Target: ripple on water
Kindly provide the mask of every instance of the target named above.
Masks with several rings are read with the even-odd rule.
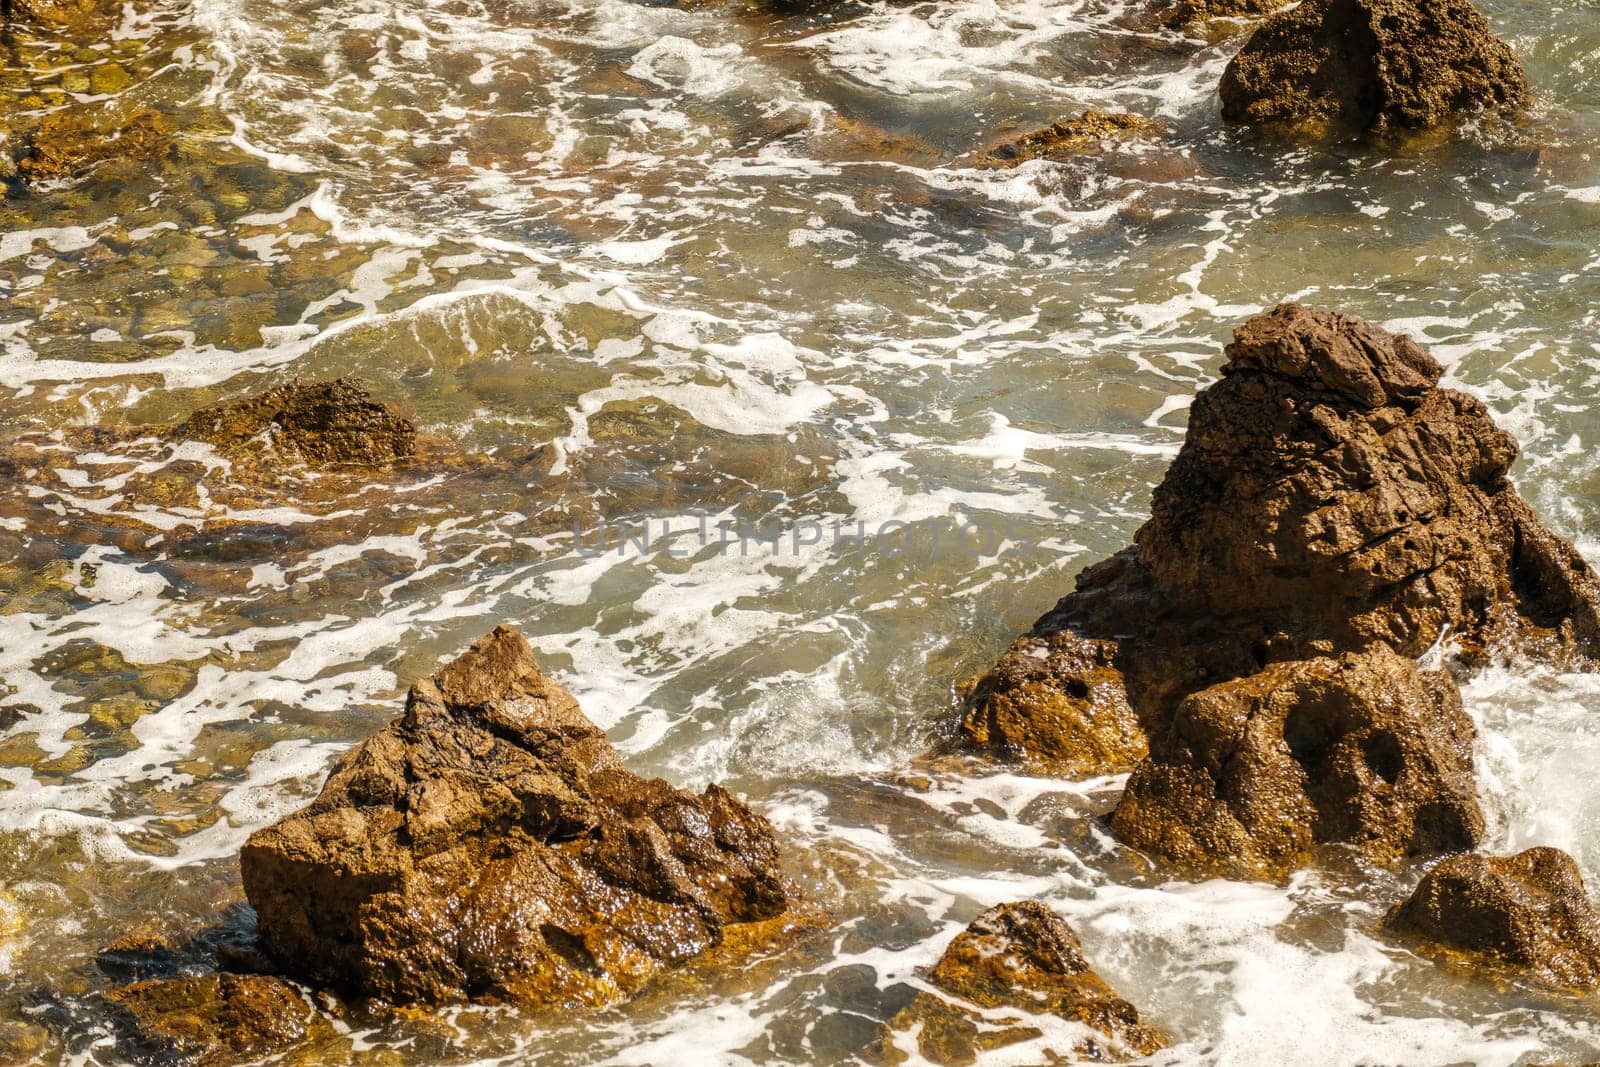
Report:
[[[81,58],[49,40],[26,45],[36,84],[3,80],[31,115],[66,104],[79,78],[117,65],[128,101],[163,107],[177,132],[171,156],[115,188],[65,184],[0,203],[0,476],[0,1046],[113,1063],[88,1002],[90,955],[110,938],[151,917],[189,930],[240,898],[231,856],[246,835],[311,795],[334,757],[392,715],[403,686],[504,618],[521,626],[637,768],[687,781],[730,780],[781,827],[802,882],[838,919],[823,946],[584,1019],[547,1020],[480,1008],[349,1035],[323,1056],[494,1063],[833,1062],[862,1047],[963,925],[992,903],[1038,897],[1070,919],[1105,977],[1177,1040],[1155,1063],[1277,1064],[1318,1048],[1319,1063],[1493,1064],[1592,1059],[1600,1047],[1590,1005],[1487,990],[1438,972],[1372,933],[1415,872],[1304,874],[1288,885],[1165,882],[1111,842],[1100,826],[1119,782],[1053,783],[986,771],[905,773],[951,712],[950,684],[982,666],[1065,590],[1074,570],[1126,544],[1232,325],[1286,296],[1333,305],[1416,333],[1524,442],[1518,481],[1550,523],[1600,559],[1593,393],[1600,366],[1593,58],[1600,34],[1583,5],[1483,7],[1526,56],[1542,99],[1523,146],[1478,139],[1395,156],[1275,149],[1218,128],[1212,89],[1237,40],[1210,45],[1140,28],[1123,5],[962,0],[784,19],[606,1],[339,0],[310,9],[203,1],[137,16]],[[210,456],[142,444],[74,446],[73,427],[161,423],[285,377],[361,373],[450,450],[486,458],[485,473],[267,494],[238,482]],[[1506,663],[1467,682],[1496,850],[1557,844],[1597,879],[1590,679]],[[1163,120],[1166,139],[1083,167],[966,168],[976,149],[1090,107]],[[577,553],[571,521],[603,516],[698,530],[699,520],[779,524],[789,538],[779,555],[690,542],[690,554]],[[902,523],[921,544],[967,520],[1010,531],[1007,551],[892,553],[879,544],[793,536],[794,532]]]

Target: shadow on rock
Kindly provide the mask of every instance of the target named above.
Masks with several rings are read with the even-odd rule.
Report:
[[[1506,858],[1471,854],[1447,857],[1428,872],[1408,899],[1390,911],[1384,923],[1387,930],[1439,959],[1499,971],[1555,989],[1586,992],[1600,989],[1600,917],[1586,889],[1576,863],[1564,851],[1540,846]]]

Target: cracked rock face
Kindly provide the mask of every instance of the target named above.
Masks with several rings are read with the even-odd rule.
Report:
[[[249,838],[240,858],[245,892],[258,914],[262,947],[283,973],[354,996],[396,1003],[438,1003],[471,999],[548,1006],[598,1006],[634,992],[659,971],[719,945],[731,926],[779,918],[790,904],[771,825],[716,785],[698,796],[627,771],[601,731],[585,718],[569,693],[543,675],[521,634],[501,626],[454,662],[412,689],[404,716],[341,759],[313,804]]]
[[[1447,857],[1426,874],[1411,896],[1387,915],[1386,928],[1441,954],[1516,972],[1549,986],[1579,990],[1600,989],[1600,919],[1574,860],[1561,850],[1540,846],[1506,858],[1469,854]]]
[[[1469,0],[1308,0],[1292,10],[1276,14],[1258,29],[1226,69],[1219,87],[1224,120],[1274,128],[1295,136],[1311,138],[1428,129],[1483,110],[1511,112],[1524,104],[1530,92],[1522,65]]]
[[[1073,929],[1043,903],[1030,901],[999,905],[985,912],[950,944],[927,980],[954,1000],[922,992],[892,1019],[879,1058],[884,1063],[905,1063],[911,1045],[925,1060],[945,1066],[978,1063],[984,1054],[1011,1045],[1041,1039],[1043,1032],[1020,1014],[1056,1017],[1080,1024],[1092,1033],[1068,1048],[1045,1050],[1039,1055],[1059,1063],[1064,1053],[1095,1063],[1145,1057],[1167,1046],[1162,1032],[1142,1022],[1138,1011],[1089,967]]]
[[[1173,856],[1220,855],[1250,836],[1255,804],[1242,796],[1270,779],[1286,788],[1294,762],[1278,727],[1240,727],[1239,717],[1290,718],[1284,699],[1321,701],[1323,689],[1346,694],[1339,730],[1395,729],[1427,720],[1428,730],[1407,728],[1394,809],[1379,817],[1366,798],[1349,797],[1361,814],[1345,830],[1333,830],[1335,805],[1309,784],[1294,785],[1306,824],[1247,847],[1248,866],[1300,862],[1305,842],[1344,841],[1377,856],[1467,847],[1477,838],[1458,700],[1444,677],[1417,672],[1410,663],[1446,637],[1470,660],[1503,643],[1555,661],[1587,666],[1600,646],[1600,582],[1571,544],[1544,528],[1508,480],[1518,446],[1477,399],[1437,386],[1442,369],[1420,345],[1357,319],[1288,303],[1243,325],[1227,349],[1221,380],[1196,395],[1184,446],[1153,495],[1151,517],[1126,550],[1081,572],[1075,588],[972,687],[960,729],[960,742],[1043,773],[1080,776],[1139,768],[1128,812],[1118,812],[1118,834]],[[1266,737],[1278,731],[1270,760],[1244,777],[1212,765],[1231,751],[1267,754]],[[1408,829],[1400,808],[1413,805],[1428,825],[1438,802],[1454,813],[1434,829]],[[1382,695],[1337,680],[1365,674],[1385,680]],[[1135,812],[1160,813],[1160,824],[1137,831]],[[1181,816],[1196,821],[1185,836],[1171,821]]]

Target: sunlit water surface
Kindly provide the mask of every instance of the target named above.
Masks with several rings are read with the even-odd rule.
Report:
[[[244,836],[310,797],[332,759],[392,717],[407,684],[502,620],[520,626],[638,771],[736,788],[779,826],[796,876],[837,921],[825,942],[725,979],[579,1018],[478,1010],[341,1037],[320,1062],[843,1063],[865,1044],[960,927],[993,902],[1038,897],[1069,918],[1101,972],[1176,1042],[1155,1064],[1524,1064],[1600,1056],[1598,1004],[1470,983],[1377,938],[1375,925],[1416,872],[1305,873],[1288,886],[1164,881],[1102,832],[1120,780],[1065,784],[985,771],[908,780],[907,765],[952,721],[954,681],[984,667],[1092,561],[1127,543],[1235,324],[1286,297],[1336,307],[1413,333],[1525,443],[1517,480],[1548,522],[1600,560],[1600,156],[1600,21],[1591,3],[1491,0],[1484,9],[1526,60],[1540,102],[1522,126],[1390,154],[1296,150],[1242,140],[1219,125],[1213,86],[1239,38],[1204,45],[1088,2],[954,0],[786,19],[602,1],[203,0],[143,10],[91,50],[13,41],[3,86],[26,109],[55,107],[107,62],[132,76],[123,96],[171,115],[177,148],[140,177],[43,190],[0,203],[0,413],[7,435],[164,421],[289,376],[359,375],[451,446],[497,460],[480,477],[377,486],[301,506],[205,490],[135,499],[127,472],[159,484],[172,456],[89,454],[62,443],[0,492],[0,776],[0,1050],[45,1062],[116,1063],[93,1000],[95,949],[142,921],[199,931],[241,900],[234,857]],[[1509,662],[1468,681],[1493,847],[1562,846],[1600,886],[1600,681]],[[979,172],[964,159],[988,141],[1088,108],[1131,110],[1165,122],[1164,139],[1110,164]],[[576,552],[571,525],[604,516],[685,530],[673,550]],[[783,529],[780,546],[700,544],[698,518]],[[540,445],[554,466],[514,459]]]

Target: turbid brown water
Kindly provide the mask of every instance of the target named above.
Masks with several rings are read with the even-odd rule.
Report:
[[[327,1037],[307,1063],[840,1063],[870,1045],[959,928],[998,901],[1041,898],[1072,922],[1097,970],[1174,1043],[1151,1063],[1278,1064],[1318,1049],[1322,1063],[1512,1064],[1595,1058],[1595,1004],[1470,983],[1381,939],[1376,924],[1415,879],[1408,870],[1308,873],[1287,885],[1167,882],[1102,831],[1121,780],[1066,783],[981,770],[906,778],[907,764],[953,721],[952,683],[984,667],[1091,562],[1126,544],[1234,325],[1287,297],[1338,308],[1417,335],[1525,446],[1513,477],[1548,524],[1600,558],[1600,425],[1591,399],[1599,381],[1600,24],[1591,5],[1480,5],[1525,61],[1538,102],[1523,122],[1396,149],[1290,149],[1224,128],[1213,87],[1241,38],[1191,42],[1104,5],[962,0],[778,18],[597,0],[537,3],[347,1],[308,7],[204,0],[140,8],[92,43],[16,29],[4,44],[6,105],[28,116],[89,96],[160,110],[173,130],[167,151],[130,172],[12,191],[0,204],[0,420],[7,440],[35,434],[0,474],[0,1061],[113,1064],[95,951],[141,923],[183,932],[247,926],[234,857],[245,836],[314,794],[331,759],[396,715],[405,686],[503,620],[519,626],[638,771],[735,788],[777,825],[796,877],[837,919],[831,939],[743,971],[671,981],[618,1009],[556,1018],[485,1008]],[[156,425],[287,379],[358,375],[473,469],[413,470],[254,495],[209,454],[138,442],[88,449],[70,427]],[[1600,878],[1595,682],[1510,661],[1467,682],[1492,849],[1555,844]],[[986,146],[1091,108],[1159,119],[1167,133],[1092,164],[979,171],[961,163]],[[651,522],[649,550],[626,546],[599,518]]]

